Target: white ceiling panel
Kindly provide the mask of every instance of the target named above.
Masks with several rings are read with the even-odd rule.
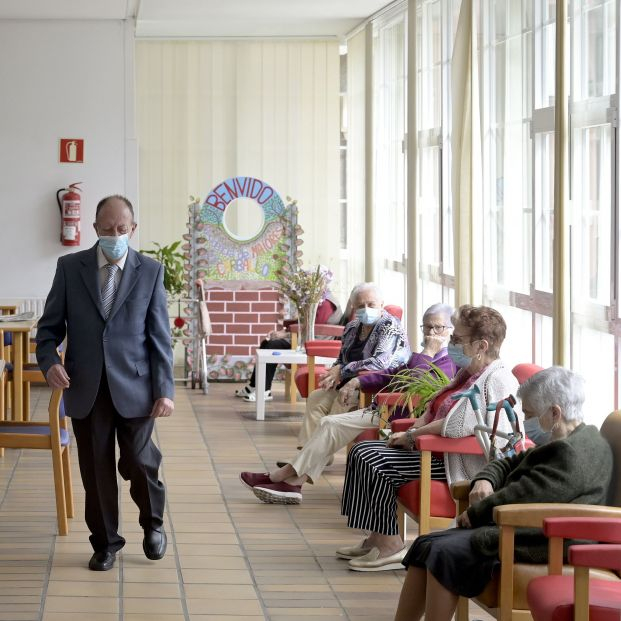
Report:
[[[342,36],[368,17],[391,2],[387,0],[0,0],[0,19],[122,19],[135,16],[137,6],[136,33],[138,37],[326,37]]]
[[[141,0],[136,32],[138,37],[267,37],[272,36],[323,37],[342,36],[370,15],[391,2],[385,0],[169,0]]]

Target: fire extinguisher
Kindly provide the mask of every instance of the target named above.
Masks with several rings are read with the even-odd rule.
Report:
[[[79,192],[82,190],[78,187],[82,182],[72,183],[68,188],[62,188],[57,191],[56,195],[57,201],[61,216],[61,231],[60,240],[63,246],[80,246],[80,220],[81,198]],[[62,197],[59,196],[61,192],[65,192]]]

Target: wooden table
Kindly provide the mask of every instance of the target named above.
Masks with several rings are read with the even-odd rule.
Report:
[[[24,421],[23,384],[23,365],[28,362],[29,350],[29,336],[31,331],[37,324],[38,318],[35,317],[29,320],[18,321],[14,322],[0,322],[0,330],[13,333],[13,350],[12,359],[13,367],[12,400],[11,406],[13,420],[18,421]]]

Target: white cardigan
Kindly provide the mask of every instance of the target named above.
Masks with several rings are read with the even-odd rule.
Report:
[[[495,412],[485,412],[487,404],[496,402],[505,398],[510,394],[515,395],[518,388],[518,382],[511,372],[506,368],[501,360],[494,360],[483,372],[474,384],[479,387],[481,394],[481,413],[487,425],[491,427]],[[456,438],[466,437],[474,434],[474,428],[477,422],[475,413],[468,398],[462,398],[457,401],[446,416],[441,433],[443,437]],[[487,462],[486,457],[479,455],[469,455],[453,453],[445,453],[444,460],[447,480],[449,485],[459,480],[472,480]],[[512,429],[506,415],[499,418],[498,430],[510,433]],[[523,415],[519,402],[514,408],[523,429]],[[498,446],[503,446],[507,441],[497,437]],[[461,372],[455,378],[458,382]]]

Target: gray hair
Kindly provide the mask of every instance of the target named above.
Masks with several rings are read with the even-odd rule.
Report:
[[[441,303],[433,304],[433,305],[426,309],[423,315],[423,320],[430,315],[440,314],[445,317],[446,326],[453,327],[452,318],[454,312],[454,308],[447,304]]]
[[[359,284],[354,287],[351,293],[350,300],[352,301],[352,305],[356,301],[361,292],[370,290],[375,292],[379,300],[384,301],[383,293],[379,287],[375,283],[371,282],[364,282]]]
[[[585,381],[581,376],[563,367],[554,366],[534,374],[519,387],[517,395],[530,406],[535,408],[535,412],[539,417],[554,405],[558,405],[561,409],[563,418],[567,421],[583,421],[582,407],[585,400]]]

